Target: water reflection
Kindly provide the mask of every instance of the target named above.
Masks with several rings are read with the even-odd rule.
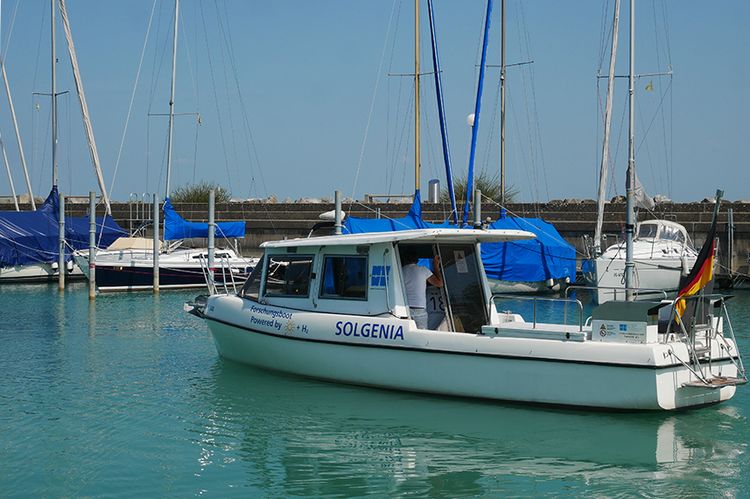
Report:
[[[518,481],[562,482],[572,490],[589,490],[593,483],[601,493],[620,492],[624,484],[646,494],[685,492],[714,494],[718,490],[729,491],[749,478],[741,463],[746,462],[746,415],[729,405],[675,414],[628,413],[596,413],[459,400],[337,385],[265,372],[217,359],[207,385],[195,387],[203,412],[197,426],[200,468],[207,473],[212,467],[243,468],[239,485],[257,487],[274,495],[363,495],[369,493],[394,494],[415,493],[442,496],[507,492],[518,493]],[[703,480],[711,478],[710,488]]]

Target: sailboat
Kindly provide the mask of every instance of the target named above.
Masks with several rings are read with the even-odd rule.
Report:
[[[56,23],[56,5],[58,1],[84,124],[93,164],[106,208],[106,216],[96,218],[100,243],[108,244],[126,232],[112,219],[107,193],[104,184],[81,78],[64,0],[50,0],[51,10],[51,53],[52,57],[51,74],[52,184],[52,189],[43,204],[37,209],[34,202],[19,133],[16,125],[16,137],[19,144],[20,157],[29,190],[32,212],[12,211],[0,213],[0,283],[17,282],[45,282],[57,279],[63,270],[66,276],[83,278],[84,274],[73,264],[70,251],[88,248],[88,217],[66,217],[60,213],[61,202],[58,190],[57,120]],[[13,120],[16,124],[15,113],[5,72],[4,61],[0,61]],[[65,245],[60,247],[60,235],[62,223]]]
[[[209,230],[206,223],[185,221],[174,209],[169,198],[172,161],[177,48],[179,17],[179,0],[175,0],[172,52],[172,72],[170,89],[166,189],[163,207],[164,217],[164,241],[172,241],[168,244],[159,243],[157,259],[158,273],[158,287],[166,289],[205,287],[213,274],[214,283],[243,282],[258,262],[258,258],[244,258],[231,248],[221,249],[215,255],[219,268],[209,269],[209,250],[205,248],[180,248],[183,240],[194,238],[207,238]],[[113,242],[107,249],[95,251],[96,286],[99,291],[129,291],[153,289],[155,280],[154,271],[154,243],[149,239],[138,237],[122,237]],[[216,234],[221,238],[243,238],[245,234],[245,221],[232,222],[220,222],[216,224]],[[89,277],[89,252],[79,251],[74,254],[76,263]],[[158,220],[154,220],[154,232],[159,230]]]
[[[651,204],[635,174],[634,101],[635,56],[634,51],[634,19],[630,21],[629,117],[629,154],[627,183],[627,207],[626,240],[602,250],[602,230],[608,163],[608,144],[609,140],[619,19],[620,0],[616,0],[615,6],[605,119],[605,127],[600,174],[597,223],[594,237],[593,258],[583,262],[583,272],[588,284],[595,287],[594,299],[599,303],[633,294],[641,298],[659,296],[665,293],[677,291],[681,276],[686,275],[695,263],[698,253],[693,246],[686,230],[681,224],[667,220],[648,220],[635,224],[634,204]],[[631,3],[631,17],[635,10]]]
[[[515,240],[511,242],[485,242],[482,246],[481,256],[493,292],[505,292],[522,293],[546,291],[559,288],[560,284],[575,278],[576,251],[557,231],[552,225],[541,219],[504,216],[490,225],[490,229],[521,230],[533,233],[538,237],[531,240]],[[420,168],[419,97],[415,99],[415,176],[415,193],[413,205],[405,217],[389,220],[347,217],[344,223],[344,233],[358,233],[445,227],[456,227],[467,224],[466,219],[459,221],[452,185],[452,176],[446,131],[444,121],[439,62],[432,2],[427,1],[432,39],[433,73],[435,77],[436,93],[441,129],[442,141],[449,195],[451,202],[451,221],[436,224],[423,221],[421,214],[421,201],[419,193]],[[472,127],[473,141],[475,146],[480,112],[481,88],[483,80],[487,42],[487,31],[485,36],[474,125]],[[419,52],[418,31],[415,27],[415,94],[419,96]],[[415,0],[415,18],[419,15],[419,0]],[[503,121],[505,113],[503,105],[501,112]],[[469,214],[467,206],[463,215]],[[501,148],[504,155],[504,139]]]
[[[505,139],[506,111],[506,0],[501,0],[500,115],[500,199],[501,213],[499,218],[488,226],[492,229],[519,229],[534,233],[537,237],[532,240],[482,244],[482,259],[493,293],[534,293],[558,291],[575,278],[576,249],[563,238],[552,224],[540,218],[507,216],[505,208],[506,202],[506,143]],[[525,62],[516,65],[529,63]]]

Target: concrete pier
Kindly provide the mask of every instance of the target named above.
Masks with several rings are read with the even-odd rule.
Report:
[[[216,221],[245,220],[247,224],[247,236],[240,243],[240,251],[249,254],[255,252],[263,241],[297,237],[306,237],[321,213],[334,210],[334,203],[284,203],[231,202],[216,204]],[[583,236],[593,234],[596,217],[596,204],[592,201],[567,200],[542,203],[521,203],[508,205],[510,215],[540,217],[555,225],[561,234],[580,251],[583,251]],[[734,246],[732,267],[739,272],[748,273],[748,256],[750,252],[750,202],[735,202],[723,201],[719,216],[720,260],[725,266],[728,261],[723,251],[727,246],[727,209],[732,207],[734,222]],[[710,224],[713,210],[713,202],[660,203],[655,210],[656,217],[673,220],[684,225],[698,248],[702,244]],[[383,217],[402,217],[409,211],[410,203],[354,203],[344,200],[341,205],[348,216],[375,218],[377,212]],[[613,244],[621,234],[625,218],[625,202],[616,202],[605,205],[604,233],[608,235],[608,244]],[[186,219],[206,222],[208,218],[208,204],[177,204],[174,208]],[[423,203],[423,218],[430,221],[442,221],[449,216],[450,207],[446,204]],[[112,204],[113,216],[122,227],[126,228],[139,222],[129,220],[135,210],[126,202]],[[85,215],[88,198],[77,204],[75,198],[68,198],[68,214]],[[483,217],[495,219],[499,216],[499,208],[486,203],[483,207]],[[655,217],[642,211],[638,216],[642,220]],[[194,243],[205,245],[205,240]]]

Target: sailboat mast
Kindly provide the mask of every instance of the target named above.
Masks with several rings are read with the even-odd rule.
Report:
[[[630,35],[629,76],[629,153],[626,184],[626,251],[625,274],[626,300],[631,302],[634,297],[632,289],[634,284],[633,277],[634,264],[633,257],[633,244],[635,217],[634,208],[635,164],[635,148],[634,133],[635,117],[634,96],[635,68],[635,0],[630,0]]]
[[[415,35],[414,42],[415,72],[414,78],[415,92],[415,193],[419,192],[420,188],[421,163],[420,138],[420,55],[420,37],[419,8],[420,0],[415,0],[415,20],[414,31]]]
[[[474,179],[474,166],[480,114],[486,64],[486,57],[493,0],[487,0],[483,38],[476,97],[473,123],[471,125],[472,130],[466,187],[465,200],[462,217],[462,225],[466,225],[468,221],[469,210],[474,189],[473,181]]]
[[[506,108],[505,103],[506,91],[505,87],[506,77],[506,25],[505,21],[506,13],[506,1],[502,0],[501,5],[501,64],[500,81],[501,85],[500,92],[500,181],[500,205],[505,207],[505,194],[506,190],[505,181],[505,138],[506,116]]]
[[[604,208],[606,193],[606,184],[608,171],[609,153],[609,144],[611,132],[611,122],[614,90],[616,58],[617,54],[619,28],[620,0],[616,0],[615,5],[610,59],[605,114],[603,144],[599,178],[598,199],[597,220],[594,237],[594,256],[600,256],[602,249],[602,235]]]
[[[59,0],[60,15],[69,53],[78,98],[82,115],[83,123],[93,167],[95,173],[107,214],[111,216],[111,208],[102,172],[92,124],[89,113],[75,48],[72,35],[72,31],[66,5],[65,0]]]
[[[448,195],[451,203],[451,217],[454,224],[458,224],[458,215],[455,196],[448,138],[446,124],[442,90],[441,73],[438,50],[437,35],[434,17],[433,0],[427,1],[432,47],[433,68],[436,91],[436,96],[441,133],[443,153],[446,173]]]
[[[56,73],[56,39],[55,31],[56,17],[55,0],[50,0],[51,12],[51,93],[52,104],[51,106],[52,134],[52,156],[53,176],[52,180],[53,186],[58,186],[57,137],[57,128]]]
[[[179,0],[175,0],[174,26],[173,35],[172,66],[171,85],[169,105],[168,141],[167,152],[167,164],[166,187],[165,199],[170,197],[170,188],[173,148],[174,103],[176,72],[177,50],[178,22],[179,18]]]

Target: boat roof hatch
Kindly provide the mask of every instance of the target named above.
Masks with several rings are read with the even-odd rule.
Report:
[[[260,244],[264,248],[277,248],[348,245],[367,245],[392,242],[405,241],[432,243],[465,243],[502,242],[534,239],[535,235],[531,232],[520,230],[455,229],[435,228],[437,229],[420,229],[390,232],[353,234],[291,239],[278,241],[270,241]]]

